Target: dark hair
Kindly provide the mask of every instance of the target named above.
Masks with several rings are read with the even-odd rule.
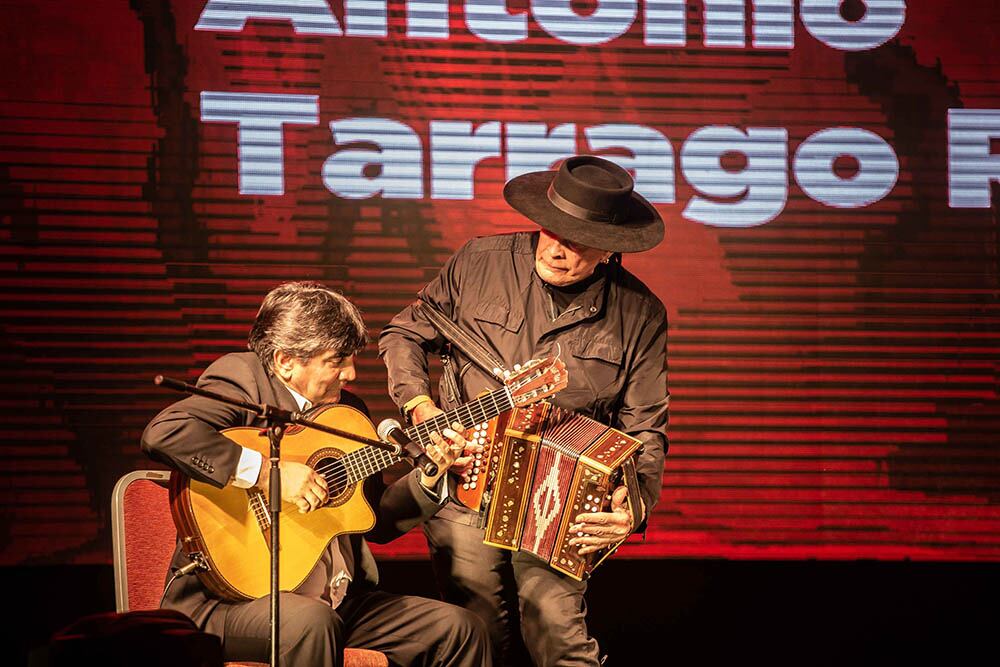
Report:
[[[368,333],[358,308],[342,295],[317,282],[288,282],[280,285],[269,292],[262,303],[248,337],[248,348],[256,353],[268,373],[273,373],[274,353],[279,350],[303,362],[327,351],[336,351],[339,356],[350,356],[362,349],[368,343]]]

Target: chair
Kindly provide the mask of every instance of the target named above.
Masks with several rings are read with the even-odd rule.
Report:
[[[169,506],[169,471],[141,470],[125,474],[115,486],[112,501],[112,529],[116,603],[117,612],[157,609],[159,605],[165,579],[176,544],[176,533]],[[382,652],[346,647],[344,654],[344,667],[388,667],[388,659]],[[233,666],[244,664],[258,665],[264,663],[226,663]]]

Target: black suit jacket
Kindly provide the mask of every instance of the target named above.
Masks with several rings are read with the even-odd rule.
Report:
[[[263,426],[263,422],[247,411],[197,396],[190,396],[166,408],[151,421],[142,435],[142,448],[149,456],[194,479],[222,487],[234,479],[242,448],[218,432],[222,429],[239,426]],[[365,536],[380,544],[396,538],[436,513],[440,506],[419,485],[419,471],[415,470],[387,488],[379,474],[371,477],[364,483],[364,492],[376,514],[376,526]],[[291,410],[298,409],[295,399],[277,378],[269,376],[253,352],[227,354],[210,365],[198,380],[198,386],[254,403],[267,403]],[[195,576],[186,576],[175,582],[165,597],[162,607],[180,610],[202,627],[211,612],[222,601],[210,593]],[[351,534],[342,550],[353,580],[348,590],[348,595],[373,588],[378,582],[378,570],[363,536]],[[348,392],[342,392],[341,402],[369,413],[363,402]],[[178,567],[188,563],[178,544],[170,567]]]

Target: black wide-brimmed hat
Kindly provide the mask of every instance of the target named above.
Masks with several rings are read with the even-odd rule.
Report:
[[[650,203],[635,192],[633,179],[627,171],[613,162],[594,156],[575,156],[565,160],[557,171],[532,172],[513,178],[504,187],[504,198],[515,209],[542,227],[565,239],[590,247],[613,252],[638,252],[654,248],[664,237],[664,227],[662,219]]]

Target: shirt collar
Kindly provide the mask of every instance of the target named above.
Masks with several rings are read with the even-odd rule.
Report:
[[[312,407],[312,402],[297,392],[285,383],[285,388],[289,391],[296,402],[300,411],[305,411]]]

